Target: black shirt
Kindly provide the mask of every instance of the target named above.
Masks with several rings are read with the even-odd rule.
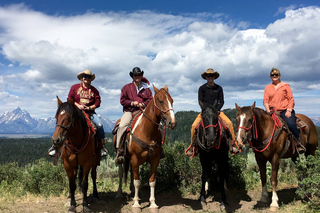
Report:
[[[198,101],[201,102],[214,105],[214,103],[217,99],[217,107],[216,107],[220,112],[220,110],[224,104],[224,101],[223,90],[221,86],[217,84],[215,84],[211,87],[206,83],[199,87],[198,94]]]

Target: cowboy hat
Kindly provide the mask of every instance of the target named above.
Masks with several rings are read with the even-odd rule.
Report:
[[[211,68],[208,68],[206,71],[201,74],[202,78],[205,79],[207,78],[205,77],[209,74],[213,74],[214,75],[214,79],[217,79],[219,77],[219,73],[215,71]]]
[[[129,73],[132,78],[134,74],[142,74],[142,77],[144,73],[143,69],[141,72],[141,69],[139,67],[135,67],[131,70],[133,71],[129,71],[131,72]]]
[[[84,73],[86,75],[90,75],[91,76],[91,80],[92,82],[95,78],[95,74],[92,74],[91,70],[87,69],[85,69],[85,70],[79,73],[78,72],[77,78],[80,80],[82,80]]]

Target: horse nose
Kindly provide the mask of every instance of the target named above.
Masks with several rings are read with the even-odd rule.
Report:
[[[170,121],[169,124],[170,129],[174,129],[176,125],[176,122],[174,122]]]

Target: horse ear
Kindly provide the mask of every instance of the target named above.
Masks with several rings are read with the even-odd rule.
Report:
[[[213,109],[214,107],[215,111],[218,111],[217,107],[218,105],[218,101],[216,99],[214,102]]]
[[[72,105],[74,105],[74,103],[75,101],[73,96],[71,96],[68,102]]]
[[[168,93],[168,87],[167,84],[164,88]]]
[[[204,103],[203,102],[199,100],[199,104],[202,110],[204,107]]]
[[[251,109],[252,111],[255,107],[255,102],[256,104],[255,100],[252,106],[251,105]]]
[[[62,101],[58,98],[60,97],[56,96],[57,98],[57,102],[59,107],[62,103]]]
[[[154,85],[153,86],[155,93],[158,93],[159,91]]]
[[[238,111],[240,108],[237,104],[238,103],[235,103],[235,107]]]

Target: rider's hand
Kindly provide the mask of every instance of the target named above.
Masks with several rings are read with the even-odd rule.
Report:
[[[285,114],[285,115],[287,118],[291,117],[291,112],[287,110]]]

